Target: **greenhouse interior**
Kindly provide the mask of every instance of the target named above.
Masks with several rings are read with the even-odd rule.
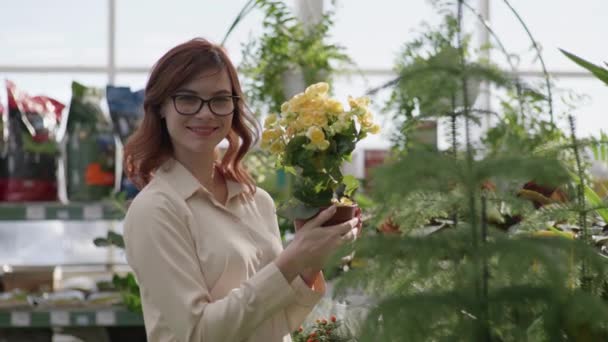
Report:
[[[373,0],[145,0],[20,0],[0,3],[0,342],[182,342],[495,341],[608,341],[608,65],[606,0]]]

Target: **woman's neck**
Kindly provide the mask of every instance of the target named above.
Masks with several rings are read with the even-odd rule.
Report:
[[[176,152],[174,158],[190,171],[197,180],[208,190],[212,192],[213,191],[215,170],[214,163],[214,154],[212,150],[211,153],[202,153],[196,156],[190,155],[182,155]]]

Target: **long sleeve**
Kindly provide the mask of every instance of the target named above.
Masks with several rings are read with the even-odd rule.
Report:
[[[169,328],[179,341],[190,342],[240,341],[246,338],[266,319],[278,313],[295,300],[298,291],[289,285],[273,261],[266,265],[238,288],[232,290],[223,298],[212,301],[204,277],[204,271],[198,262],[194,239],[188,225],[188,210],[178,210],[177,206],[158,193],[137,197],[130,207],[125,220],[124,231],[127,259],[134,271],[142,293],[151,304],[160,309],[161,315],[159,319]]]
[[[326,292],[326,284],[322,272],[321,272],[313,284],[311,289],[301,277],[297,276],[290,284],[291,288],[297,293],[292,302],[285,308],[285,313],[290,331],[296,330],[304,321]],[[272,198],[268,195],[267,197],[269,210],[269,214],[273,218],[268,222],[274,222],[271,228],[277,239],[281,240],[280,233],[276,211],[276,207]]]
[[[295,331],[303,322],[326,292],[325,281],[322,272],[321,272],[310,289],[300,276],[296,277],[290,284],[292,288],[296,291],[296,297],[293,303],[287,306],[285,310],[287,320],[290,331]]]

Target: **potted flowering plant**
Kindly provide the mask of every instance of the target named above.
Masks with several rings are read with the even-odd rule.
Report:
[[[278,167],[297,176],[293,185],[293,198],[279,207],[278,214],[291,219],[310,219],[322,209],[334,204],[338,204],[338,209],[334,217],[324,224],[329,225],[344,222],[355,216],[357,206],[350,197],[359,185],[357,179],[353,176],[342,174],[341,167],[342,163],[349,160],[357,143],[369,134],[377,134],[381,128],[372,122],[373,116],[368,108],[370,101],[367,97],[353,98],[349,96],[348,103],[350,108],[346,110],[341,102],[328,96],[329,86],[326,82],[310,85],[304,92],[295,95],[281,106],[281,113],[268,115],[264,123],[261,147],[276,156]]]
[[[341,325],[341,322],[335,316],[331,316],[329,320],[323,319],[317,319],[315,324],[305,329],[302,327],[292,333],[293,342],[343,342],[350,341],[351,339],[343,336],[338,332]]]

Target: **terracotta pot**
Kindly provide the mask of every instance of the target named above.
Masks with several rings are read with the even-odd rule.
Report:
[[[338,206],[336,212],[329,220],[325,222],[322,226],[330,226],[346,222],[356,216],[356,211],[358,207],[357,203],[352,205],[344,205]],[[320,209],[324,210],[328,207]]]

